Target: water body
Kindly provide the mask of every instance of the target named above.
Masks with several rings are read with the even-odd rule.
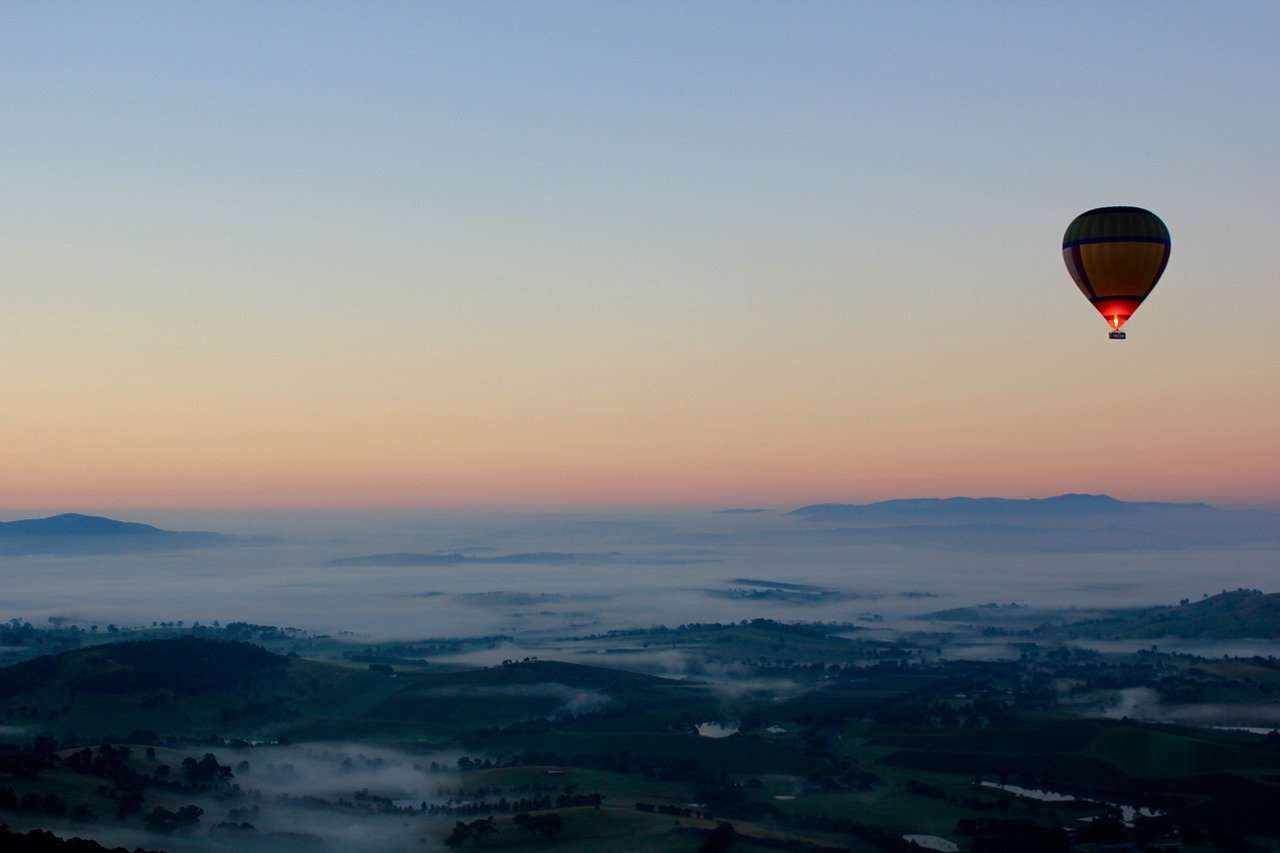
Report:
[[[1153,817],[1161,815],[1163,811],[1089,799],[1043,789],[1025,788],[1019,786],[983,781],[982,786],[1004,791],[1019,796],[1047,803],[1083,801],[1118,808],[1121,812],[1123,823],[1131,826],[1136,817]]]
[[[905,841],[913,843],[922,848],[930,850],[941,851],[944,853],[955,853],[960,850],[959,846],[953,842],[941,837],[932,835],[926,835],[913,834],[902,836]]]
[[[987,781],[983,781],[980,785],[1010,793],[1019,796],[1043,802],[1072,802],[1077,800],[1076,796],[1039,789],[1027,788],[1018,786]]]

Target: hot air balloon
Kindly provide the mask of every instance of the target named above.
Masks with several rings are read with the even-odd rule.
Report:
[[[1147,210],[1135,207],[1114,206],[1092,209],[1076,217],[1067,228],[1063,241],[1063,255],[1068,271],[1079,288],[1111,326],[1110,338],[1123,340],[1126,334],[1120,330],[1156,285],[1168,262],[1171,246],[1169,231],[1159,217]]]

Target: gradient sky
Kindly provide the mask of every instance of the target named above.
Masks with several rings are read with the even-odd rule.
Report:
[[[252,2],[8,2],[0,6],[0,508],[343,506],[774,506],[928,495],[1039,496],[1069,491],[1227,504],[1280,505],[1280,295],[1274,242],[1280,227],[1280,7],[1276,3]],[[1060,259],[1062,231],[1080,211],[1116,203],[1155,210],[1174,235],[1170,268],[1119,344],[1071,282]]]

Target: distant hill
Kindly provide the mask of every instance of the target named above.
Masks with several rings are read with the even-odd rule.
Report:
[[[270,537],[246,537],[198,531],[170,531],[148,525],[74,513],[66,513],[46,518],[0,522],[0,556],[38,555],[42,554],[69,555],[115,554],[170,550],[199,549],[263,543],[273,541]]]
[[[1187,515],[1203,515],[1225,512],[1203,503],[1125,502],[1104,494],[1064,494],[1052,497],[1029,499],[955,497],[904,499],[861,504],[840,504],[832,503],[808,505],[792,511],[789,515],[816,520],[861,521],[916,520],[925,522],[1028,519],[1061,516],[1114,518],[1118,516],[1133,516],[1148,513],[1175,513]]]
[[[1129,502],[1106,495],[1068,494],[1039,499],[975,498],[921,498],[862,504],[814,504],[793,510],[787,516],[809,523],[801,532],[844,541],[949,549],[1060,552],[1177,549],[1280,540],[1280,514],[1266,512],[1226,510],[1201,503]]]

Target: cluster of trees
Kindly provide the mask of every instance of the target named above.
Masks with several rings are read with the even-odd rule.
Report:
[[[498,833],[493,816],[481,818],[469,823],[461,821],[456,822],[450,834],[446,837],[445,842],[449,847],[458,847],[472,841],[480,841]]]
[[[536,837],[548,839],[556,837],[565,831],[565,824],[561,815],[555,812],[533,815],[525,812],[521,812],[514,815],[513,822],[520,831],[528,833]]]
[[[675,806],[667,804],[656,804],[644,802],[636,802],[635,809],[640,812],[665,814],[678,817],[691,818],[695,816],[694,812],[691,808]]]
[[[519,812],[513,817],[512,821],[519,831],[530,834],[536,838],[546,840],[554,839],[565,832],[565,823],[562,816],[555,812],[535,815],[525,812]],[[492,815],[469,822],[457,821],[445,842],[449,847],[458,847],[473,841],[482,841],[500,832]]]
[[[432,638],[412,643],[386,643],[369,645],[364,652],[347,654],[348,659],[358,662],[376,662],[394,664],[416,662],[419,658],[461,653],[467,648],[492,648],[500,645],[514,642],[514,638],[508,635],[489,635],[479,637],[460,639]]]
[[[628,702],[616,702],[597,709],[575,712],[561,709],[551,717],[538,717],[514,722],[507,725],[472,729],[461,738],[468,748],[482,748],[495,739],[517,735],[541,734],[569,724],[630,717],[668,705],[675,704],[674,700],[660,701],[650,696],[643,700]],[[673,721],[670,726],[671,730],[692,732],[694,728],[693,716],[685,713],[680,720]],[[484,769],[477,764],[471,769]]]
[[[168,778],[171,772],[167,765],[159,765],[153,775],[140,771],[130,761],[132,749],[103,742],[95,748],[84,747],[63,757],[58,756],[56,740],[43,734],[22,749],[10,748],[0,755],[0,771],[19,777],[32,778],[43,772],[64,769],[71,772],[104,779],[107,783],[98,786],[97,793],[115,801],[114,813],[117,820],[142,811],[146,787],[157,786],[172,790],[202,790],[226,784],[232,777],[231,768],[220,764],[211,752],[198,760],[190,755],[182,763],[184,781]],[[20,798],[10,789],[0,789],[0,808],[14,808],[60,816],[69,815],[73,820],[90,821],[96,818],[89,806],[83,803],[71,809],[53,793],[40,797],[28,794]],[[170,829],[186,826],[191,811],[181,812]],[[162,828],[169,825],[161,813],[153,820],[149,815],[145,820]],[[147,757],[154,760],[155,748],[147,747]]]
[[[244,642],[255,642],[280,641],[297,638],[306,633],[297,628],[282,628],[271,625],[262,625],[238,621],[226,624],[221,630],[221,635],[228,640]],[[213,629],[219,628],[216,619],[213,624]]]
[[[121,847],[107,848],[92,840],[76,837],[64,839],[46,830],[35,829],[24,833],[14,832],[6,825],[0,825],[0,849],[25,851],[23,853],[103,853],[160,853],[137,848],[133,852]]]
[[[351,798],[339,797],[334,801],[315,795],[304,795],[298,796],[280,793],[274,796],[275,803],[316,810],[343,811],[355,810],[368,814],[392,814],[411,815],[419,810],[412,806],[397,807],[389,798],[374,796],[362,796],[358,793]]]
[[[604,798],[600,793],[564,793],[553,798],[549,795],[519,799],[508,801],[504,795],[495,801],[483,800],[461,804],[427,804],[426,811],[430,814],[459,815],[469,815],[489,813],[531,812],[547,810],[554,808],[587,807],[600,808]]]
[[[693,792],[693,801],[704,804],[704,814],[754,820],[766,819],[777,814],[779,809],[770,802],[761,802],[751,799],[743,785],[736,783],[725,775],[719,778],[704,779],[695,784]]]
[[[592,634],[574,637],[580,640],[595,640],[666,635],[670,634],[685,635],[692,633],[708,633],[725,631],[747,627],[809,638],[825,638],[833,634],[859,630],[860,626],[850,623],[837,622],[829,623],[788,623],[766,618],[756,618],[726,623],[690,623],[671,628],[665,625],[658,625],[646,628],[613,629],[601,634]]]
[[[144,821],[149,830],[166,834],[172,834],[176,832],[184,834],[192,832],[198,825],[203,809],[193,804],[179,807],[176,813],[162,807],[158,807],[144,817]]]
[[[0,809],[47,815],[57,817],[67,816],[69,812],[72,819],[78,821],[89,821],[95,817],[87,805],[82,804],[75,809],[69,809],[68,803],[60,797],[51,793],[41,795],[34,792],[28,792],[19,797],[12,787],[0,787]]]
[[[229,780],[233,777],[232,768],[228,765],[221,765],[212,753],[207,753],[198,761],[191,755],[182,760],[183,776],[191,782],[203,784]]]
[[[1016,725],[1020,718],[1017,708],[1012,704],[995,700],[990,697],[979,697],[972,702],[920,701],[882,707],[875,712],[875,719],[878,724],[955,729],[999,728]]]

